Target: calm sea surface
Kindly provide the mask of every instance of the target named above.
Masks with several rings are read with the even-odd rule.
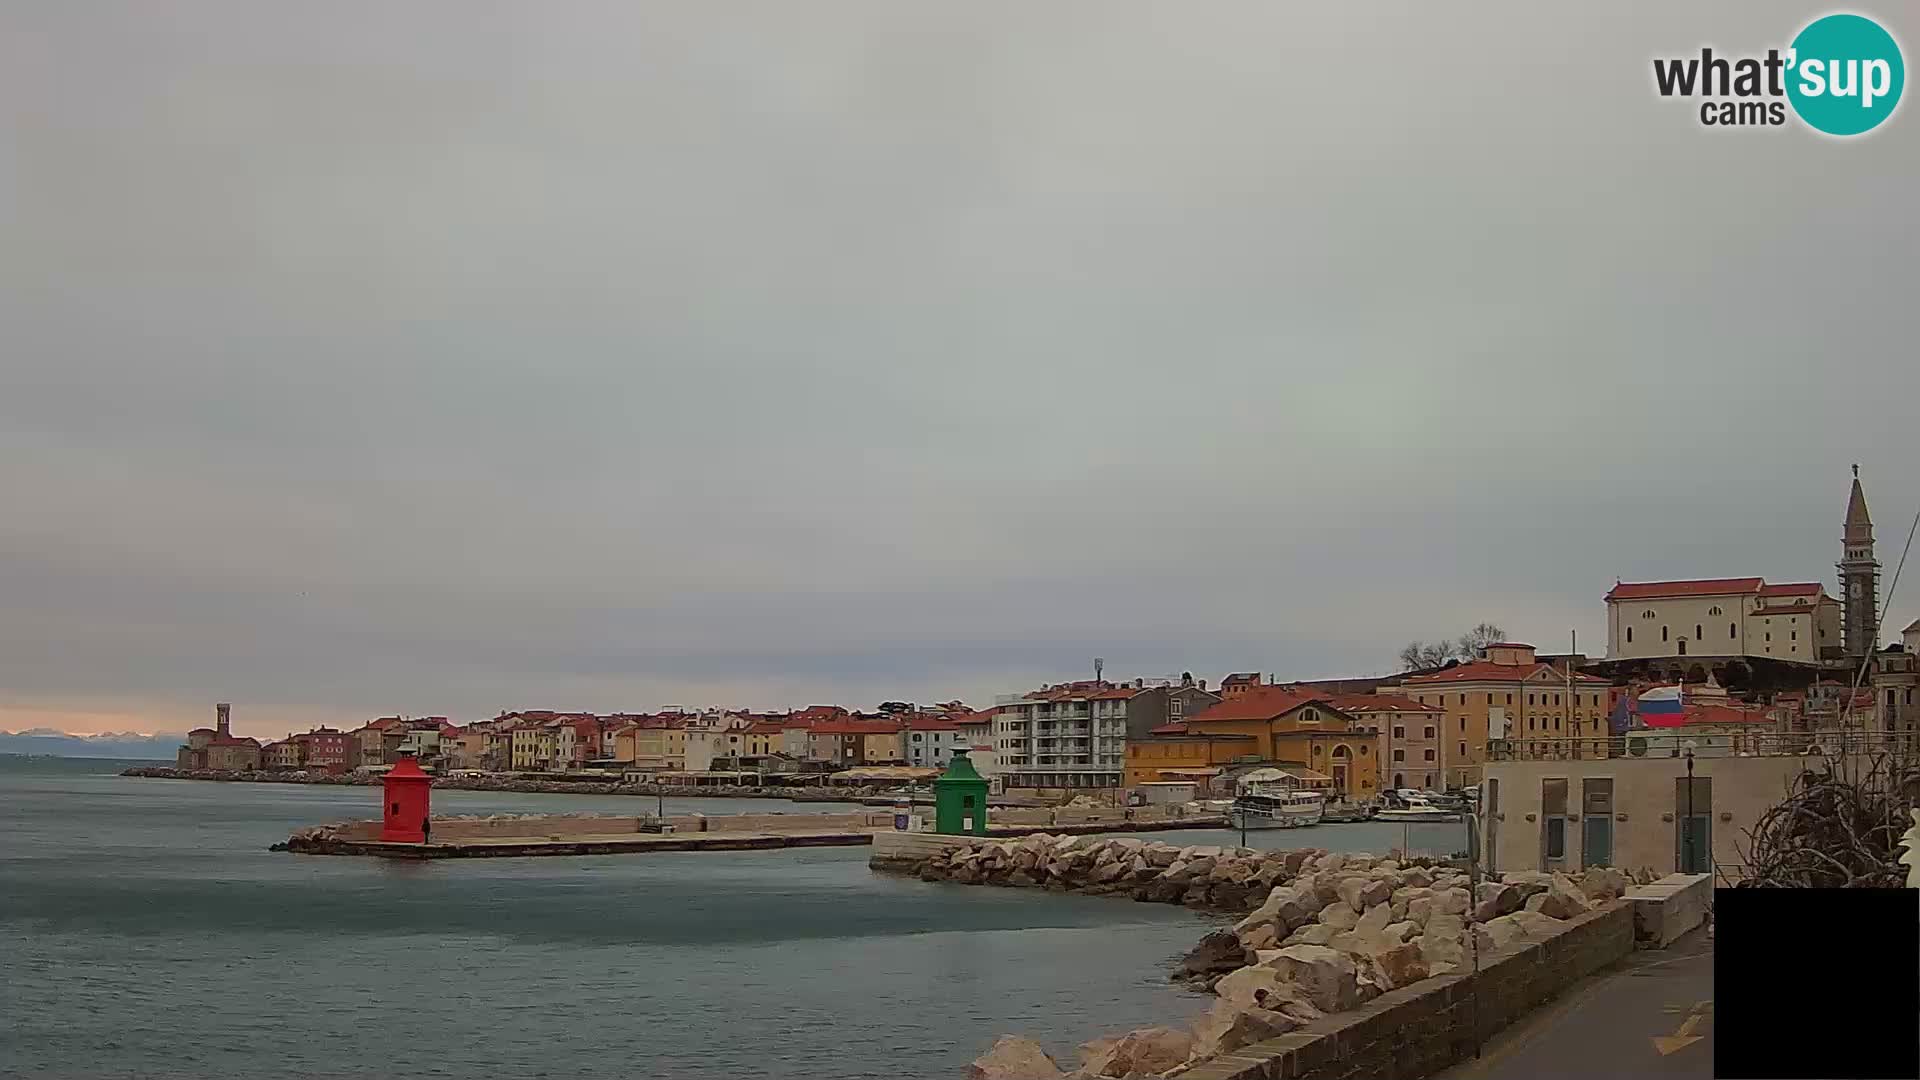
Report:
[[[375,813],[373,789],[119,778],[117,762],[0,757],[0,1075],[71,1077],[954,1077],[1001,1032],[1028,1033],[1068,1058],[1075,1043],[1105,1032],[1192,1019],[1206,1002],[1167,983],[1167,963],[1214,924],[1180,908],[1022,890],[932,884],[870,873],[865,848],[405,863],[267,852],[297,826]],[[438,791],[440,813],[635,811],[632,798]],[[1362,824],[1253,836],[1257,845],[1387,849],[1401,830]],[[669,799],[669,810],[723,813],[828,805]],[[1231,842],[1230,833],[1171,833],[1186,842]]]

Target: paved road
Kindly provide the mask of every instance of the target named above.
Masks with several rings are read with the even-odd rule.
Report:
[[[1489,1041],[1479,1059],[1465,1062],[1437,1075],[1444,1080],[1616,1080],[1621,1077],[1704,1078],[1712,1077],[1713,1029],[1713,940],[1700,929],[1661,951],[1637,952],[1622,964],[1582,981],[1562,996]]]

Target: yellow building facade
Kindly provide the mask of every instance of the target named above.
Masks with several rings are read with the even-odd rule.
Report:
[[[1234,757],[1254,756],[1263,762],[1299,766],[1331,778],[1334,794],[1351,799],[1368,799],[1378,795],[1380,770],[1377,736],[1357,726],[1354,717],[1334,707],[1323,693],[1262,685],[1186,718],[1183,724],[1187,736],[1239,736],[1241,749]]]
[[[1438,708],[1442,714],[1436,756],[1444,786],[1451,788],[1477,783],[1485,761],[1489,739],[1596,739],[1606,737],[1607,679],[1575,673],[1537,660],[1533,645],[1503,642],[1489,647],[1485,658],[1434,673],[1406,678],[1394,691],[1421,704]]]

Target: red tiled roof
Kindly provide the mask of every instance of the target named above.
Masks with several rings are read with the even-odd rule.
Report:
[[[763,721],[754,724],[745,730],[747,734],[760,735],[775,735],[782,734],[786,729],[780,722]]]
[[[1149,730],[1148,735],[1176,735],[1185,734],[1187,730],[1185,721],[1174,721],[1169,723],[1157,726]]]
[[[1765,582],[1758,576],[1726,579],[1707,579],[1636,583],[1618,582],[1605,597],[1608,601],[1701,596],[1748,594],[1758,592]]]
[[[1231,673],[1222,680],[1222,685],[1236,685],[1244,683],[1257,683],[1260,678],[1260,672],[1249,672],[1247,673]]]
[[[1770,724],[1774,723],[1764,710],[1707,704],[1685,706],[1681,713],[1661,714],[1640,714],[1642,720],[1649,728],[1672,728],[1703,724]]]
[[[1557,681],[1565,681],[1566,676],[1562,670],[1545,663],[1520,665],[1498,664],[1488,661],[1474,661],[1429,674],[1410,676],[1404,680],[1404,684],[1426,686],[1435,684],[1480,681],[1516,682],[1533,677],[1543,670],[1551,671]],[[1591,684],[1607,684],[1608,680],[1600,677],[1577,673],[1572,677],[1576,683]]]
[[[815,734],[847,735],[893,734],[903,730],[900,724],[884,720],[832,720],[813,725],[810,729]]]
[[[944,718],[928,716],[918,716],[908,719],[907,730],[936,732],[947,731],[958,731],[960,726],[957,722]]]
[[[1028,694],[1021,700],[1031,702],[1056,702],[1060,701],[1129,698],[1140,691],[1131,688],[1114,686],[1103,681],[1082,680],[1047,686]]]
[[[990,723],[995,715],[997,715],[997,710],[984,710],[968,713],[954,718],[956,723],[967,725],[976,725],[984,723]]]
[[[1822,593],[1823,587],[1820,582],[1803,582],[1798,583],[1766,584],[1759,591],[1762,596],[1774,596],[1778,595],[1793,596],[1810,596]]]
[[[1439,707],[1422,703],[1401,695],[1379,694],[1335,694],[1327,695],[1327,700],[1337,709],[1350,713],[1363,712],[1402,711],[1445,712]]]
[[[1187,717],[1187,721],[1250,720],[1268,720],[1313,702],[1328,703],[1330,695],[1315,691],[1303,691],[1283,686],[1261,686],[1241,696],[1214,704],[1196,714]]]

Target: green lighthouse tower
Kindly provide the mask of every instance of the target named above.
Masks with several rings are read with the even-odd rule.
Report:
[[[970,835],[986,835],[988,782],[976,772],[964,749],[954,749],[948,770],[935,781],[935,832],[941,834]]]

